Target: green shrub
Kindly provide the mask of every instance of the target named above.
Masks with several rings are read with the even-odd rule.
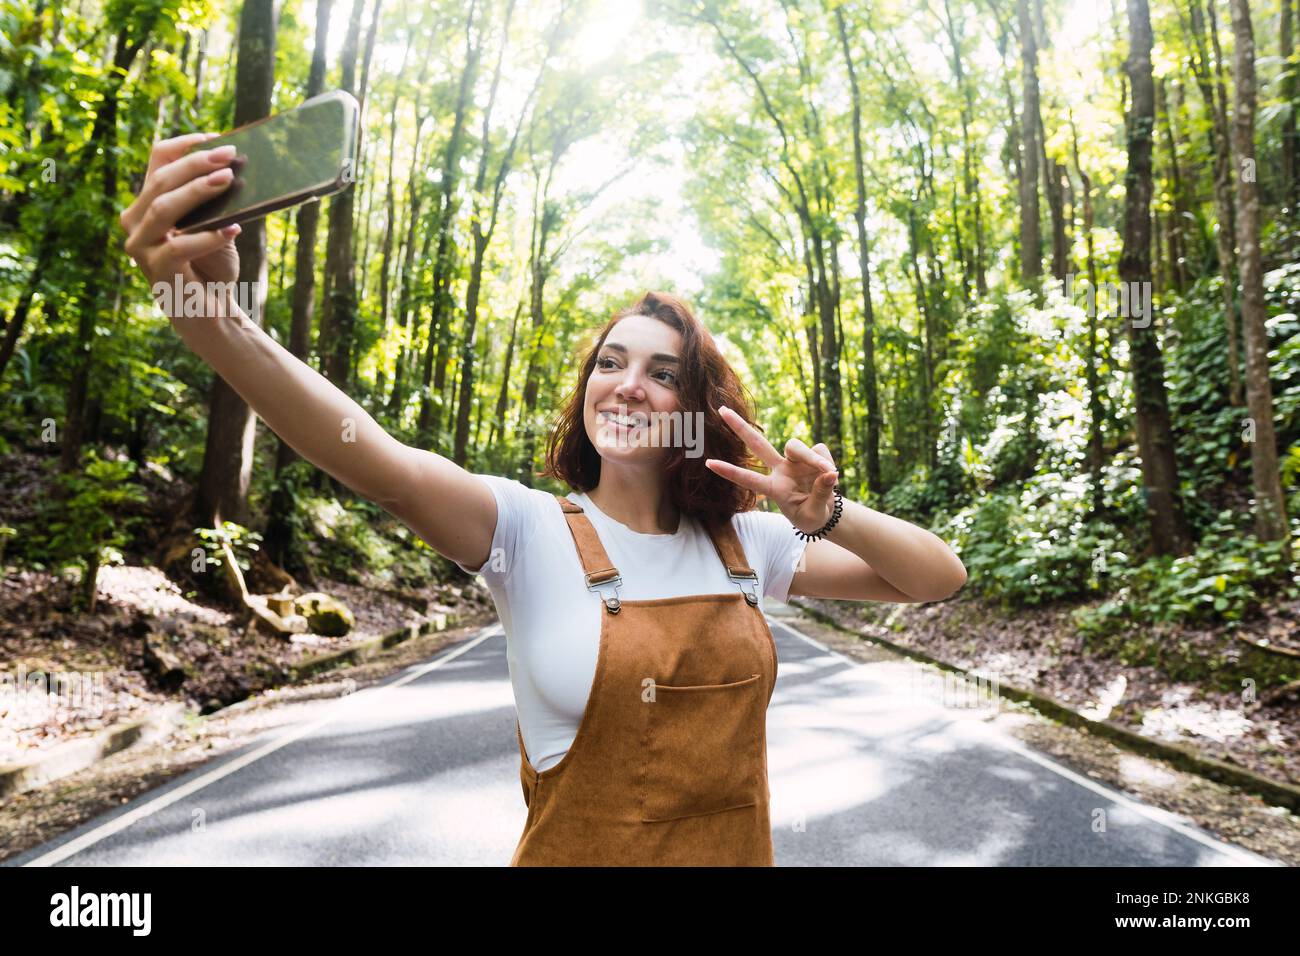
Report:
[[[316,573],[352,584],[379,583],[385,587],[418,588],[433,579],[442,579],[453,573],[451,562],[436,552],[406,526],[378,505],[365,499],[341,500],[305,495],[299,503],[306,523],[302,536]]]
[[[1090,519],[1091,485],[1087,477],[1049,473],[1029,479],[1018,489],[1001,489],[960,510],[934,531],[950,542],[966,567],[973,592],[999,600],[1004,607],[1042,604],[1105,592],[1111,578],[1126,567],[1128,559],[1120,530],[1107,521]],[[1112,466],[1106,477],[1112,488],[1121,482],[1120,470]]]
[[[263,536],[240,524],[227,520],[218,528],[196,528],[195,533],[204,543],[207,562],[217,566],[223,566],[223,544],[228,544],[241,570],[246,573],[250,568],[253,552],[259,550]]]
[[[56,568],[75,566],[82,570],[82,586],[79,597],[79,608],[94,611],[98,571],[102,563],[122,564],[120,549],[130,541],[129,529],[141,520],[138,516],[123,516],[122,510],[125,505],[144,503],[147,499],[143,490],[129,481],[137,468],[133,461],[111,461],[100,459],[92,449],[81,472],[55,478],[59,493],[44,502],[42,508],[47,534],[40,546]]]
[[[1113,598],[1096,608],[1081,608],[1074,613],[1075,624],[1085,636],[1109,635],[1129,625],[1149,625],[1161,622],[1209,623],[1237,623],[1269,593],[1279,591],[1289,598],[1300,596],[1300,567],[1283,557],[1283,541],[1261,542],[1252,534],[1242,534],[1232,527],[1232,511],[1224,511],[1200,542],[1196,550],[1187,556],[1155,556],[1123,574]],[[1300,522],[1293,522],[1293,550],[1300,542]]]

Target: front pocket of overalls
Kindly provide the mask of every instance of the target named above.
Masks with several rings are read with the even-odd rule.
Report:
[[[655,700],[642,703],[647,708],[642,747],[644,761],[641,788],[642,821],[652,822],[706,814],[757,804],[761,795],[766,697],[760,674],[727,684],[682,686],[655,684]]]

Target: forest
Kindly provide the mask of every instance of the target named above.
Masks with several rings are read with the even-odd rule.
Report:
[[[490,620],[490,602],[469,578],[379,508],[299,456],[175,335],[125,250],[119,215],[140,189],[155,142],[197,131],[224,132],[341,88],[362,104],[358,177],[344,192],[245,224],[236,242],[256,321],[401,440],[476,471],[562,492],[539,474],[547,435],[594,329],[649,288],[673,291],[691,302],[751,391],[766,435],[830,447],[846,497],[928,528],[951,545],[970,573],[961,594],[937,608],[853,607],[809,600],[807,609],[844,628],[887,635],[964,666],[981,665],[1143,733],[1186,742],[1277,782],[1300,784],[1295,745],[1300,676],[1300,139],[1297,128],[1300,4],[1287,0],[146,0],[0,0],[0,669],[107,668],[131,701],[183,693],[210,710],[283,680],[293,660],[361,636]],[[70,711],[36,726],[10,721],[0,737],[0,764],[97,726]],[[294,608],[313,622],[290,650],[277,627]],[[331,616],[284,598],[295,588],[337,608]]]

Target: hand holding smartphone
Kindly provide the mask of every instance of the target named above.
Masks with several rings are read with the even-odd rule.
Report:
[[[202,143],[205,151],[229,144],[237,149],[229,167],[234,175],[228,189],[191,210],[176,222],[176,228],[184,234],[220,229],[233,223],[243,223],[297,204],[341,191],[356,179],[356,156],[360,107],[354,97],[341,89],[311,98],[294,109],[257,120]]]
[[[336,91],[312,98],[295,109],[259,120],[217,137],[197,132],[154,143],[144,181],[136,198],[118,217],[127,235],[123,250],[138,264],[158,296],[164,290],[180,286],[181,294],[159,304],[173,319],[199,301],[187,293],[191,283],[198,283],[212,301],[200,302],[201,308],[224,314],[222,294],[216,286],[236,280],[240,262],[233,239],[242,223],[347,187],[354,180],[360,107],[349,93]]]

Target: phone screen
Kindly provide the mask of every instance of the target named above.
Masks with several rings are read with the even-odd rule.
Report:
[[[355,138],[356,100],[338,91],[310,99],[295,109],[268,117],[204,142],[196,148],[206,150],[229,144],[236,145],[237,153],[230,165],[235,174],[229,189],[181,217],[176,226],[183,231],[199,231],[254,218],[286,205],[345,186],[351,179]]]

